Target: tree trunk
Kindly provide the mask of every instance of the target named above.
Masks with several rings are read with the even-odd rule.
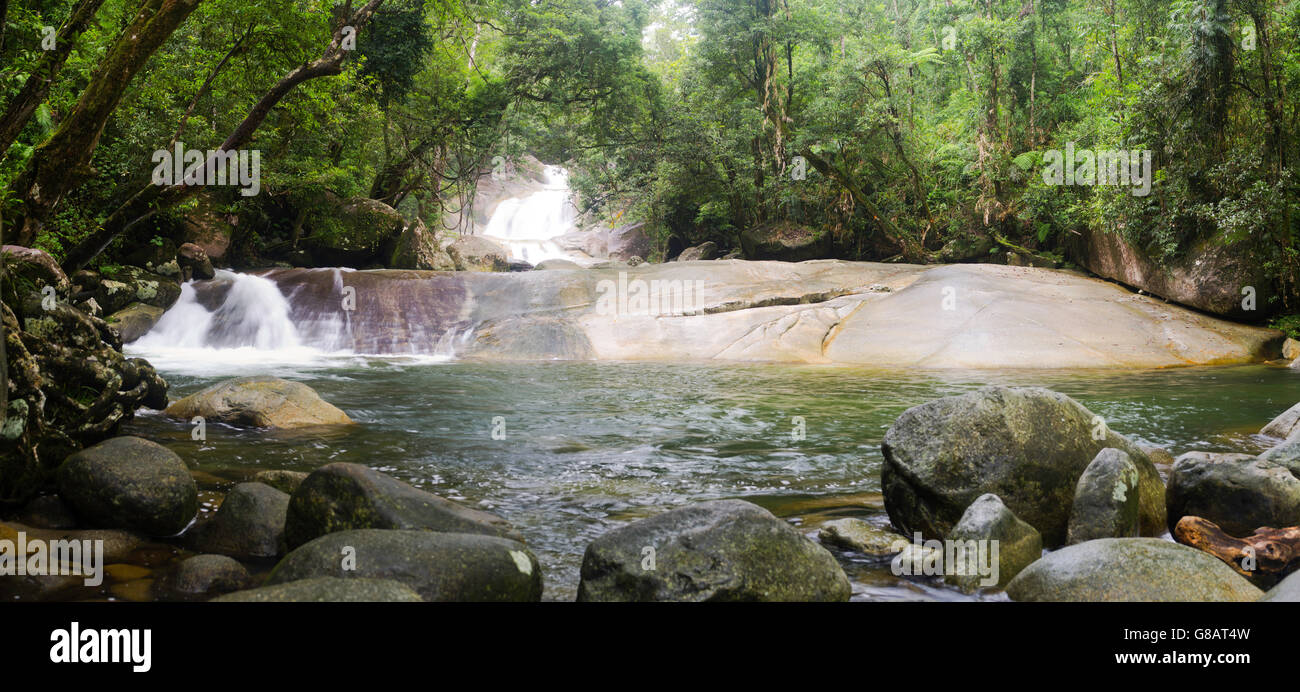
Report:
[[[295,68],[279,80],[253,107],[243,120],[219,147],[216,153],[237,149],[249,141],[273,108],[299,84],[315,78],[340,74],[348,51],[343,48],[343,29],[350,26],[359,33],[384,0],[370,0],[367,4],[355,11],[349,19],[335,29],[331,41],[320,58]],[[64,268],[66,272],[76,271],[101,252],[117,235],[161,210],[175,205],[198,192],[198,187],[181,183],[168,186],[149,185],[139,191],[110,215],[101,226],[70,251],[65,259]]]
[[[3,158],[46,95],[75,45],[76,39],[84,30],[104,0],[82,0],[74,8],[68,19],[56,35],[55,49],[45,53],[37,67],[25,82],[21,90],[9,103],[0,122],[0,160]],[[5,18],[0,11],[0,31],[3,32]],[[0,49],[4,46],[0,32]]]
[[[119,104],[127,86],[164,42],[185,20],[202,0],[147,0],[110,49],[95,72],[76,105],[51,138],[37,149],[15,188],[21,201],[16,237],[20,244],[30,245],[65,193],[77,186],[88,173],[88,165],[108,119]]]

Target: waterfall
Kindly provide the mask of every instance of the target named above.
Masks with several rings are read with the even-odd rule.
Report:
[[[562,249],[555,239],[575,229],[576,208],[572,205],[567,172],[560,167],[548,166],[544,169],[545,187],[523,198],[509,198],[499,203],[482,234],[508,249],[512,260],[522,260],[534,265],[548,259],[575,260],[574,256]]]

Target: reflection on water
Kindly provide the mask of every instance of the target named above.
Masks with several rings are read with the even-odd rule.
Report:
[[[887,525],[879,490],[880,439],[897,416],[908,407],[989,384],[1044,386],[1071,395],[1107,420],[1111,428],[1136,440],[1166,447],[1175,454],[1195,449],[1256,452],[1266,442],[1251,435],[1274,416],[1300,400],[1300,372],[1270,366],[1130,372],[980,371],[879,371],[823,366],[602,363],[446,363],[353,357],[297,370],[284,365],[260,370],[256,363],[199,377],[199,365],[163,371],[176,398],[227,376],[272,370],[278,376],[304,381],[362,424],[327,436],[276,434],[208,426],[206,442],[191,441],[189,426],[154,414],[140,416],[125,433],[144,435],[168,445],[196,468],[231,482],[259,469],[309,470],[334,460],[366,464],[441,495],[502,514],[519,528],[544,565],[548,599],[573,599],[583,549],[592,539],[629,521],[696,500],[742,497],[763,505],[811,533],[827,519],[854,516]],[[886,564],[841,555],[859,599],[965,599],[936,581],[896,579]],[[492,439],[494,417],[505,419],[505,440]],[[806,439],[794,440],[795,417],[805,420]]]

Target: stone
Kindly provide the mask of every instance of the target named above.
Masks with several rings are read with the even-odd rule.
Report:
[[[952,569],[945,569],[945,580],[968,594],[983,588],[1003,588],[1024,569],[1041,557],[1043,546],[1042,537],[1038,531],[1020,519],[995,495],[990,493],[981,496],[969,506],[945,540],[969,546],[961,569],[954,573]],[[981,575],[976,568],[976,557],[982,549],[991,555],[993,541],[997,541],[996,574]],[[987,576],[995,579],[995,584],[984,583]],[[984,547],[980,547],[971,541],[984,543]]]
[[[290,498],[288,494],[264,484],[253,482],[236,484],[226,495],[220,507],[210,520],[194,528],[190,540],[197,550],[244,559],[271,558],[286,553],[285,527]]]
[[[453,271],[457,268],[451,256],[442,246],[436,233],[429,230],[421,219],[417,219],[413,222],[407,224],[397,239],[395,249],[389,263],[394,269],[404,269],[446,271]]]
[[[177,455],[161,445],[136,437],[115,437],[73,454],[59,468],[57,474],[60,495],[86,523],[97,528],[121,528],[159,536],[176,535],[189,524],[197,512],[197,487],[185,465]]]
[[[215,271],[212,262],[204,248],[194,243],[187,243],[181,245],[177,251],[177,260],[181,268],[185,280],[210,280],[215,278]]]
[[[1296,477],[1300,479],[1300,435],[1297,435],[1271,448],[1260,455],[1259,460],[1285,467]]]
[[[130,343],[135,341],[152,329],[161,318],[165,311],[161,308],[141,303],[133,303],[111,315],[105,320],[109,325],[118,330],[122,343]]]
[[[481,236],[462,236],[447,246],[447,251],[459,271],[487,272],[508,272],[510,268],[509,254],[505,249],[494,242]]]
[[[878,527],[864,520],[853,518],[831,520],[821,526],[818,537],[822,543],[872,556],[883,557],[897,553],[900,542],[907,542],[907,538],[885,528]]]
[[[188,421],[199,415],[210,424],[216,422],[239,427],[291,429],[320,425],[346,425],[354,423],[344,412],[320,398],[316,392],[304,384],[267,376],[253,376],[226,380],[173,403],[164,410],[166,415]]]
[[[55,259],[42,249],[13,245],[2,245],[0,249],[0,254],[9,274],[18,281],[30,284],[32,290],[38,290],[45,286],[53,286],[59,293],[66,292],[70,287],[69,280]]]
[[[211,602],[227,603],[244,602],[274,603],[297,602],[422,602],[420,595],[406,585],[394,580],[327,577],[320,577],[289,582],[237,592],[214,598]]]
[[[76,527],[76,519],[70,507],[60,498],[56,495],[42,495],[29,502],[20,515],[19,520],[26,525],[46,529],[70,529]]]
[[[1216,524],[1232,536],[1246,536],[1261,527],[1282,527],[1300,524],[1300,481],[1287,468],[1243,454],[1222,454],[1203,452],[1189,452],[1178,457],[1168,480],[1168,517],[1171,531],[1183,516],[1197,516]]]
[[[548,259],[538,263],[534,268],[535,271],[548,271],[559,270],[564,271],[581,270],[582,266],[569,260],[552,258],[554,259]]]
[[[1300,602],[1300,570],[1285,578],[1268,591],[1260,600],[1262,601],[1281,602]]]
[[[748,228],[740,234],[739,240],[746,259],[755,260],[773,260],[789,262],[799,262],[829,257],[832,252],[832,238],[828,231],[814,229],[789,222],[778,222]]]
[[[1261,429],[1260,434],[1285,439],[1300,431],[1300,404],[1299,402],[1269,422],[1265,427]]]
[[[1288,338],[1283,342],[1282,349],[1282,357],[1293,361],[1300,357],[1300,342],[1292,338]]]
[[[683,262],[692,261],[713,260],[718,258],[720,254],[717,245],[712,241],[707,241],[699,245],[685,249],[678,257],[677,260]]]
[[[293,550],[276,566],[268,578],[267,586],[316,577],[340,577],[356,579],[393,579],[417,591],[425,601],[464,602],[527,602],[540,600],[542,592],[542,574],[537,558],[521,543],[493,536],[413,530],[386,530],[365,529],[330,533]],[[355,554],[355,569],[345,569],[345,557]]]
[[[739,500],[722,500],[692,504],[632,523],[601,536],[589,545],[583,557],[578,601],[847,601],[852,591],[847,578],[833,555],[761,507]]]
[[[1091,602],[1176,601],[1252,601],[1261,598],[1262,592],[1218,559],[1204,552],[1168,541],[1152,538],[1109,538],[1088,541],[1047,554],[1020,573],[1006,588],[1008,595],[1015,601],[1072,601]]]
[[[304,223],[309,232],[303,242],[318,266],[364,267],[376,261],[387,261],[391,259],[393,249],[408,224],[402,215],[390,206],[380,201],[363,197],[355,197],[344,200],[329,196],[325,202],[310,209]]]
[[[1119,449],[1107,448],[1098,453],[1082,474],[1076,487],[1069,517],[1067,543],[1074,544],[1101,538],[1139,537],[1139,471],[1127,454]]]
[[[159,600],[172,601],[197,600],[246,589],[253,584],[253,579],[244,566],[232,558],[221,555],[198,555],[184,560],[153,583],[153,596]]]
[[[496,515],[470,508],[421,490],[387,475],[360,465],[340,462],[325,465],[310,474],[294,492],[288,503],[285,533],[289,547],[294,548],[328,533],[356,529],[418,529],[442,532],[492,535],[523,542],[523,538],[507,521]]]
[[[308,475],[306,472],[299,472],[284,470],[263,470],[253,474],[249,480],[267,485],[290,495],[298,488]]]
[[[653,241],[649,234],[650,229],[643,221],[620,226],[605,232],[606,248],[605,256],[613,260],[629,262],[634,257],[646,257],[650,255],[654,246]]]
[[[919,531],[926,538],[944,538],[973,501],[987,492],[997,495],[1015,515],[1040,531],[1046,546],[1059,546],[1066,542],[1070,507],[1081,474],[1102,449],[1112,447],[1126,452],[1138,468],[1142,534],[1161,535],[1166,525],[1164,487],[1153,464],[1137,446],[1109,428],[1088,410],[1068,396],[1040,388],[1015,388],[996,386],[915,406],[902,414],[886,433],[882,445],[885,461],[881,470],[882,490],[892,523],[904,536]]]

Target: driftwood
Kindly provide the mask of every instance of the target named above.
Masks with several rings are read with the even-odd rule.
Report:
[[[1230,536],[1214,523],[1200,517],[1183,516],[1174,529],[1174,537],[1179,542],[1206,552],[1221,559],[1236,571],[1261,586],[1270,585],[1300,567],[1300,526],[1281,528],[1262,527],[1256,530],[1252,535],[1240,538]]]

